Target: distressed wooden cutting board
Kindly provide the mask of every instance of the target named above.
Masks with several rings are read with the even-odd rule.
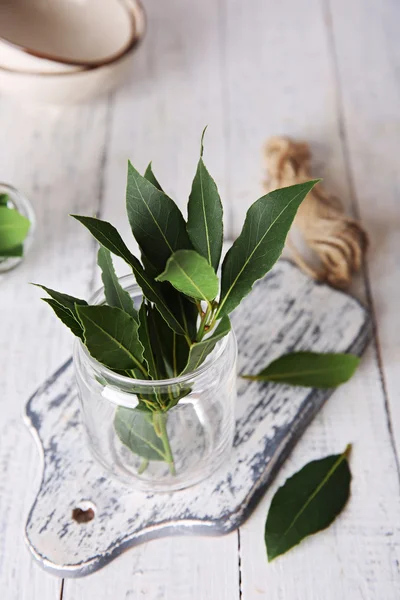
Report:
[[[169,494],[152,494],[137,492],[110,478],[92,457],[85,443],[71,361],[68,361],[35,393],[26,406],[27,421],[39,444],[44,463],[42,483],[26,524],[26,538],[31,551],[44,568],[63,576],[81,576],[100,568],[128,547],[154,537],[183,533],[224,534],[238,527],[249,515],[301,434],[332,391],[250,382],[239,378],[234,446],[229,462],[208,480],[189,489]],[[235,312],[232,319],[239,346],[238,372],[256,372],[272,360],[285,353],[295,350],[305,350],[361,353],[367,344],[371,331],[369,315],[357,301],[348,295],[312,281],[289,262],[280,261],[265,279],[257,283],[250,294]],[[80,524],[71,516],[75,508],[94,510],[94,519]]]

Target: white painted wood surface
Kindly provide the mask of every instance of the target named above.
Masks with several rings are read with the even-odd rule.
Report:
[[[143,543],[145,539],[162,538],[176,530],[190,534],[217,535],[233,531],[244,523],[252,510],[255,498],[259,498],[271,484],[277,471],[311,421],[332,394],[332,390],[312,390],[287,386],[261,386],[256,382],[237,379],[236,424],[233,447],[229,459],[211,476],[200,484],[173,494],[142,494],[129,489],[110,478],[92,456],[83,431],[83,425],[77,417],[79,407],[72,363],[70,359],[30,399],[26,408],[27,420],[44,456],[42,483],[29,515],[26,527],[26,540],[37,560],[50,572],[59,576],[76,577],[96,571],[115,558],[121,549]],[[294,349],[313,349],[320,352],[352,352],[360,356],[370,341],[372,331],[369,313],[353,297],[313,281],[290,262],[281,260],[264,280],[257,282],[249,294],[231,315],[238,346],[237,373],[257,372],[276,358]],[[96,514],[92,522],[79,525],[71,519],[72,510],[83,501],[94,505]]]
[[[88,107],[35,107],[0,97],[0,179],[20,187],[33,201],[38,219],[38,242],[22,267],[0,279],[1,340],[0,419],[0,596],[4,600],[84,600],[88,599],[245,600],[396,599],[400,597],[400,501],[397,453],[400,449],[400,351],[399,292],[400,218],[399,189],[400,78],[399,5],[395,0],[281,0],[225,1],[146,0],[149,21],[148,37],[138,52],[132,83]],[[223,538],[175,538],[153,541],[127,552],[103,570],[85,579],[62,582],[38,569],[23,544],[23,526],[38,483],[38,454],[21,418],[22,407],[30,393],[69,356],[72,341],[67,330],[57,323],[28,281],[38,281],[85,297],[95,283],[95,246],[81,226],[65,216],[70,212],[97,213],[125,229],[123,200],[127,157],[143,168],[149,159],[167,190],[184,204],[197,160],[200,130],[208,123],[205,159],[219,185],[228,218],[226,236],[237,235],[247,206],[262,193],[262,144],[269,135],[284,133],[312,141],[315,157],[315,175],[323,175],[329,188],[347,201],[350,209],[360,213],[372,239],[367,271],[356,287],[360,296],[373,303],[377,327],[376,339],[355,378],[332,397],[307,432],[256,511],[242,529]],[[352,441],[352,499],[335,525],[268,565],[263,544],[263,524],[274,489],[308,460],[339,450]]]

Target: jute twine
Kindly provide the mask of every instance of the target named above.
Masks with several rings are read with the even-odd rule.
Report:
[[[318,265],[314,267],[313,262],[294,242],[293,233],[289,236],[287,245],[296,264],[314,279],[325,281],[334,287],[345,288],[350,284],[353,273],[360,269],[368,243],[367,234],[357,221],[345,215],[344,209],[340,200],[327,194],[320,182],[313,189],[300,206],[295,221],[295,227],[300,233],[306,245],[318,259]],[[265,150],[269,177],[266,185],[267,191],[306,181],[312,178],[310,174],[311,151],[308,144],[304,142],[296,142],[284,137],[273,137],[267,142]]]

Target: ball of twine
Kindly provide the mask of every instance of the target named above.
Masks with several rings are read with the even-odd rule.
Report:
[[[293,233],[289,236],[287,244],[295,263],[304,271],[315,279],[326,282],[335,287],[346,288],[351,283],[352,275],[360,269],[368,243],[367,234],[359,223],[346,215],[341,201],[325,192],[320,182],[310,192],[299,208],[294,223],[304,242],[318,260],[318,266],[313,265],[314,261],[302,251],[294,241]],[[266,185],[267,191],[311,180],[310,172],[311,150],[306,142],[297,142],[285,137],[273,137],[267,143],[265,149],[268,178]]]

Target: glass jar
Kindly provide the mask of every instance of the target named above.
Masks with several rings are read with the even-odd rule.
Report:
[[[5,195],[8,197],[7,206],[15,209],[30,221],[30,228],[23,244],[23,256],[13,257],[0,257],[0,273],[8,271],[19,265],[23,260],[30,248],[33,240],[35,228],[35,215],[32,207],[27,198],[16,189],[10,185],[0,182],[0,195]]]
[[[91,357],[83,343],[77,337],[74,349],[74,363],[84,424],[92,453],[109,472],[123,482],[144,491],[172,491],[182,489],[199,482],[208,477],[223,464],[232,449],[234,430],[234,409],[236,397],[236,370],[237,348],[234,333],[230,333],[220,341],[204,362],[196,371],[169,380],[137,380],[115,373]],[[138,408],[138,398],[157,395],[179,398],[179,402],[167,412],[152,413]],[[138,308],[143,294],[131,275],[120,279],[120,283],[130,294]],[[104,293],[101,289],[91,300],[90,304],[104,304]]]

